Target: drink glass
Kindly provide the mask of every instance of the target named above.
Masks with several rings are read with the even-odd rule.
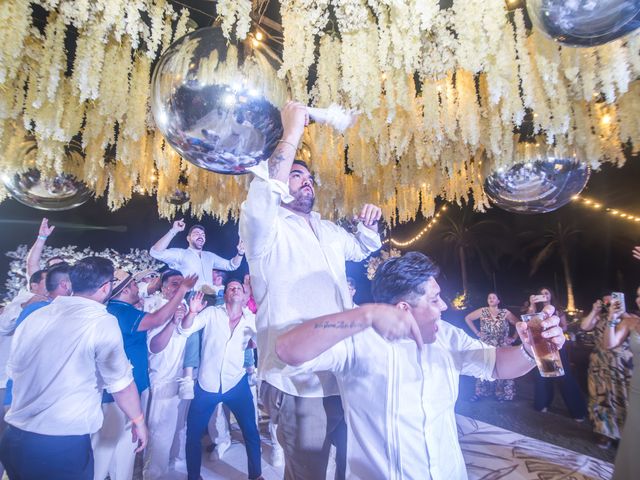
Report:
[[[544,377],[556,377],[564,375],[564,370],[558,349],[555,343],[542,336],[544,329],[541,324],[545,320],[545,316],[541,313],[525,314],[520,316],[527,325],[528,339],[533,351],[534,357],[541,376]]]

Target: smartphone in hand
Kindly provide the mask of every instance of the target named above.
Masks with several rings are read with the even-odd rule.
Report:
[[[612,300],[612,304],[615,304],[617,301],[620,304],[622,313],[626,312],[626,308],[625,301],[624,293],[620,292],[612,292],[611,295]]]

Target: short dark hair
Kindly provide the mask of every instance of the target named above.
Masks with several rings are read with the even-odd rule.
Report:
[[[379,266],[372,283],[372,292],[375,302],[395,305],[402,300],[411,304],[417,296],[425,294],[424,283],[431,278],[436,278],[439,273],[439,268],[429,257],[419,252],[409,252],[402,256],[389,258]]]
[[[205,227],[199,224],[193,224],[188,231],[188,235],[190,235],[191,234],[193,230],[198,229],[202,230],[205,234],[206,232]]]
[[[32,274],[30,278],[29,279],[29,284],[37,284],[41,282],[43,278],[44,274],[45,276],[47,272],[46,268],[41,270],[38,270]]]
[[[308,170],[310,173],[311,171],[311,169],[307,163],[303,160],[299,159],[295,159],[292,164],[292,168],[293,170],[293,165],[298,165],[302,166]]]
[[[180,276],[183,277],[183,275],[180,271],[173,269],[169,269],[162,273],[161,278],[161,284],[163,287],[170,277],[176,276]]]
[[[225,290],[230,283],[235,282],[241,284],[244,291],[244,282],[243,280],[236,276],[229,276],[229,277],[224,283]]]
[[[61,256],[53,256],[46,260],[45,264],[48,270],[50,268],[58,263],[67,263],[65,259]],[[55,263],[52,264],[51,262],[55,261],[53,260],[59,260],[59,262]]]
[[[47,269],[47,274],[45,282],[47,292],[53,292],[58,286],[62,280],[69,279],[69,275],[70,267],[67,263],[63,262],[54,265]]]
[[[222,278],[223,282],[223,284],[225,283],[228,277],[228,272],[226,271],[221,270],[217,269],[212,269],[212,271],[214,271]]]
[[[74,293],[87,293],[91,294],[95,292],[102,286],[113,279],[114,271],[113,263],[107,258],[95,256],[86,257],[77,262],[70,270],[69,275]]]

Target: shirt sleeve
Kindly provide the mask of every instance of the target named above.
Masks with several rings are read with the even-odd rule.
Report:
[[[380,249],[382,245],[379,233],[375,232],[370,229],[365,227],[362,223],[359,223],[355,234],[350,233],[338,226],[335,227],[342,237],[344,246],[345,256],[345,260],[357,262],[363,261],[367,258],[374,252]]]
[[[182,335],[187,337],[196,332],[204,328],[210,316],[214,314],[215,307],[207,307],[198,314],[197,314],[193,321],[192,326],[188,328],[183,328],[182,323],[178,323],[177,330],[178,334]]]
[[[251,182],[246,200],[242,203],[239,226],[240,238],[244,241],[246,252],[248,258],[258,258],[268,253],[276,238],[276,223],[278,215],[278,210],[281,204],[290,202],[294,199],[289,193],[288,185],[278,180],[269,178],[267,162],[262,162],[249,169],[255,176]]]
[[[116,318],[112,315],[107,315],[103,323],[104,327],[94,336],[96,365],[101,378],[108,393],[115,393],[120,391],[127,387],[133,380],[132,367],[125,353],[124,349],[122,336]]]
[[[183,258],[184,249],[174,248],[168,248],[161,251],[151,248],[149,252],[150,256],[167,264],[170,268],[175,269],[181,271]]]
[[[227,271],[231,271],[235,270],[240,266],[241,260],[237,264],[231,259],[225,259],[211,252],[205,252],[210,256],[213,269]]]
[[[451,351],[455,361],[458,365],[461,374],[471,376],[485,380],[494,380],[493,374],[496,360],[496,349],[477,339],[472,338],[460,329],[452,326]]]

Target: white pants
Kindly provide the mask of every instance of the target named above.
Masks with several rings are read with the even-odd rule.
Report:
[[[145,451],[143,476],[144,480],[154,480],[166,474],[172,461],[179,457],[179,452],[184,450],[185,439],[183,434],[186,427],[186,410],[188,401],[182,400],[178,397],[178,383],[174,381],[151,386],[151,395],[147,419],[147,423],[149,431],[149,440]]]
[[[102,404],[104,419],[101,429],[92,435],[91,439],[94,457],[94,480],[104,480],[108,474],[111,480],[132,480],[135,458],[135,450],[137,446],[132,442],[131,423],[115,402]],[[141,401],[142,411],[145,412],[148,400],[148,389],[141,393]]]

